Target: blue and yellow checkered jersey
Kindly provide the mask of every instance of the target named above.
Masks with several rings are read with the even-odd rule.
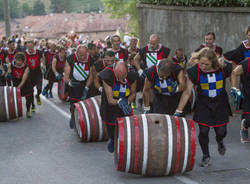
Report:
[[[172,77],[168,78],[169,79],[160,80],[158,76],[157,76],[155,80],[154,88],[161,94],[164,95],[171,95],[173,90],[171,85],[173,82],[177,82],[175,81],[173,81]]]
[[[205,74],[201,74],[200,77],[200,83],[201,89],[203,93],[204,94],[209,97],[215,97],[220,94],[220,93],[223,89],[224,85],[223,86],[224,81],[223,78],[223,74],[222,72],[218,72],[218,73]]]
[[[131,89],[129,84],[128,86],[128,82],[125,84],[118,83],[116,82],[113,88],[113,97],[116,98],[120,98],[127,97],[130,95]]]

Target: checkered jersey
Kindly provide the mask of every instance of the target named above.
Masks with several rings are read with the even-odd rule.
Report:
[[[200,83],[201,89],[204,94],[209,97],[215,97],[220,94],[220,93],[223,89],[224,85],[223,74],[222,72],[216,72],[218,73],[202,74],[200,76]]]
[[[155,80],[154,88],[161,94],[164,95],[171,95],[171,94],[173,91],[173,89],[171,85],[173,82],[177,82],[175,81],[173,81],[172,77],[168,78],[169,79],[160,80],[158,76]]]

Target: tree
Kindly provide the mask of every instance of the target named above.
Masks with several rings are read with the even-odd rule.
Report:
[[[19,6],[19,1],[17,0],[9,0],[10,13],[10,17],[13,18],[19,18],[21,13]]]
[[[105,7],[105,12],[109,13],[111,14],[111,18],[116,18],[129,17],[129,28],[131,28],[132,32],[133,35],[138,36],[138,13],[136,5],[137,1],[138,0],[102,0],[103,3]]]
[[[24,17],[32,14],[32,10],[28,4],[29,3],[24,2],[26,3],[23,3],[21,7],[22,13],[22,17]]]
[[[46,15],[46,13],[44,3],[39,0],[35,1],[33,8],[32,14],[36,16],[42,15]]]
[[[19,1],[17,0],[9,0],[10,16],[12,18],[16,18],[20,17],[20,12],[21,14],[19,7]],[[0,16],[0,20],[3,20],[4,18],[4,8],[3,10],[4,6],[3,1],[0,1],[0,9],[1,7]]]
[[[70,12],[71,12],[72,8],[71,7],[71,1],[67,0],[51,0],[51,6],[50,8],[53,13],[62,13],[63,11]]]

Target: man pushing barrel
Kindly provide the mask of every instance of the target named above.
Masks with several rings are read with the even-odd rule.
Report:
[[[127,63],[120,61],[114,64],[107,67],[102,71],[100,72],[99,77],[102,81],[104,89],[102,95],[102,99],[101,103],[100,112],[102,119],[106,125],[109,137],[109,142],[107,146],[109,152],[114,153],[114,131],[116,123],[118,117],[128,116],[132,114],[130,103],[133,102],[136,96],[136,82],[138,75],[137,73],[132,71],[128,71]]]

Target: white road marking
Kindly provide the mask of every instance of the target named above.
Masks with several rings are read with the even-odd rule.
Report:
[[[184,183],[185,184],[199,184],[199,183],[185,176],[175,176],[173,177],[180,181]]]
[[[71,114],[66,112],[57,106],[52,102],[44,97],[45,96],[40,96],[43,100],[44,101],[49,104],[52,108],[59,112],[60,114],[69,119],[71,118]]]

